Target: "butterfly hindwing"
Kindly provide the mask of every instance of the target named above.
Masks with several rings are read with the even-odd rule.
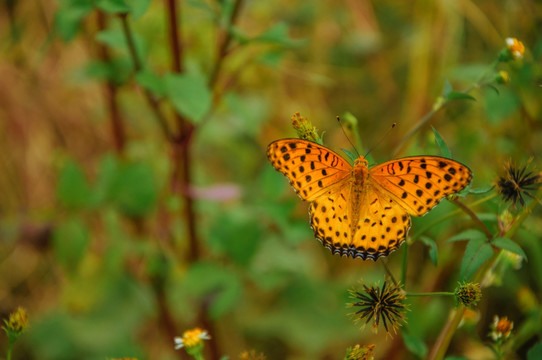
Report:
[[[459,192],[469,184],[472,178],[472,174],[469,168],[459,162],[445,158],[434,156],[415,156],[389,161],[373,167],[369,170],[372,184],[384,192],[388,192],[392,198],[410,214],[418,216],[423,215],[433,208],[443,198],[451,194]]]
[[[344,159],[334,152],[316,143],[309,141],[297,139],[283,139],[272,142],[268,147],[267,155],[272,165],[289,179],[291,185],[302,199],[311,201],[316,199],[335,185],[339,183],[351,174],[352,166]]]
[[[360,214],[358,218],[352,242],[358,250],[358,256],[364,259],[368,258],[374,260],[387,255],[399,247],[405,240],[411,225],[410,215],[387,193],[368,185],[367,190],[360,208]]]
[[[327,248],[334,254],[348,255],[354,257],[357,251],[356,247],[351,247],[351,223],[348,214],[349,205],[348,202],[349,189],[345,186],[337,186],[331,189],[317,199],[310,203],[309,210],[311,228],[314,230],[315,236]]]

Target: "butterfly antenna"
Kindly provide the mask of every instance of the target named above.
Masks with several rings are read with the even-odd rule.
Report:
[[[342,122],[339,116],[336,116],[337,121],[338,121],[343,132],[343,133],[347,139],[350,144],[353,148],[358,156],[359,157],[360,155],[358,151],[357,150],[356,146],[353,144],[345,130]]]
[[[389,129],[388,127],[388,129],[383,135],[371,148],[365,155],[365,157],[367,157],[373,149],[377,147],[390,132],[390,131],[398,125],[397,123],[393,123]]]

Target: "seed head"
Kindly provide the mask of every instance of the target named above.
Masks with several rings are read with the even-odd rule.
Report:
[[[459,286],[455,290],[455,295],[457,304],[462,304],[466,307],[471,308],[477,305],[480,300],[482,296],[481,288],[479,283],[471,283],[464,282],[459,284]]]
[[[353,307],[357,310],[353,315],[357,321],[365,320],[365,324],[372,322],[372,326],[375,333],[378,329],[381,321],[388,335],[392,328],[395,334],[396,330],[405,320],[404,314],[408,307],[404,303],[405,297],[404,293],[400,287],[389,283],[385,281],[382,287],[374,286],[369,286],[363,285],[363,291],[351,290],[349,295],[356,301],[348,305]]]
[[[504,201],[511,201],[514,206],[519,202],[523,206],[525,205],[525,201],[523,195],[532,196],[529,192],[539,187],[542,180],[542,178],[539,173],[534,173],[528,170],[530,160],[524,167],[517,167],[511,164],[510,162],[505,165],[505,174],[497,179],[497,189],[502,196]]]

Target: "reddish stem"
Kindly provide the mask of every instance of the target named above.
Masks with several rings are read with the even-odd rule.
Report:
[[[122,154],[124,149],[126,140],[124,128],[119,109],[117,99],[117,85],[109,78],[105,87],[106,94],[105,95],[108,105],[111,129],[114,145],[117,152],[118,153]],[[102,44],[98,44],[98,53],[100,58],[106,63],[110,63],[111,57],[106,46]],[[97,18],[98,30],[102,31],[106,29],[106,15],[101,11],[97,11]]]

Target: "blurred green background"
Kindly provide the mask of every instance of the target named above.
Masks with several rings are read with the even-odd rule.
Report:
[[[441,155],[431,125],[448,144],[454,158],[468,165],[474,173],[473,189],[493,186],[507,161],[540,165],[542,146],[542,3],[535,0],[472,1],[468,0],[414,1],[178,1],[176,10],[180,49],[171,46],[172,1],[5,0],[0,13],[0,311],[4,318],[19,305],[28,309],[30,326],[14,349],[14,359],[100,359],[122,357],[145,359],[188,359],[184,352],[173,350],[173,336],[196,326],[207,329],[214,340],[205,343],[207,359],[224,355],[236,360],[242,351],[254,349],[272,359],[342,359],[347,346],[375,344],[376,358],[417,359],[427,354],[455,304],[451,297],[409,298],[410,310],[402,330],[411,337],[407,347],[400,332],[393,337],[355,324],[347,314],[348,288],[384,280],[385,273],[380,263],[334,257],[314,239],[308,222],[307,207],[265,159],[266,145],[276,139],[296,136],[289,119],[297,110],[325,133],[325,145],[337,151],[350,147],[334,117],[350,112],[358,119],[363,154],[369,149],[376,163],[401,155]],[[542,297],[542,226],[540,209],[535,210],[516,237],[530,260],[497,275],[478,306],[454,336],[448,354],[473,359],[491,358],[487,335],[494,314],[510,317],[527,334],[512,346],[520,359],[540,335],[540,324],[526,322],[539,317]],[[431,262],[428,247],[418,240],[409,247],[406,289],[414,291],[454,291],[465,245],[445,241],[460,230],[475,227],[464,214],[435,222],[456,208],[445,200],[426,217],[413,219],[412,235],[430,237],[438,246],[438,265]],[[469,91],[476,100],[455,100],[431,117],[397,153],[397,145],[432,107],[449,82],[458,92],[475,83],[490,67],[510,36],[520,39],[526,48],[523,60],[499,64],[496,69],[508,72],[511,82]],[[515,211],[497,197],[473,208],[490,229],[497,231],[500,218]],[[398,276],[404,247],[388,257],[390,269]],[[140,64],[136,66],[125,31],[128,26]],[[172,64],[174,53],[181,57],[181,76]],[[464,200],[467,205],[486,195],[468,195]],[[400,124],[377,144],[394,121]],[[164,128],[180,137],[167,139]],[[1,338],[0,349],[7,349],[7,338]]]

